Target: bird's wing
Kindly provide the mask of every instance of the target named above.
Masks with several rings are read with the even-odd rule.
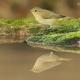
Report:
[[[54,17],[52,13],[51,13],[46,12],[41,15],[44,19],[52,19]]]
[[[65,16],[57,14],[53,12],[46,10],[45,10],[43,14],[41,16],[45,19],[54,19],[61,18],[65,17]],[[46,12],[46,13],[45,14],[45,12]]]

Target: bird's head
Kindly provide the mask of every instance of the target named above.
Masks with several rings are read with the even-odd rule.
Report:
[[[41,16],[45,14],[46,12],[44,11],[46,10],[38,7],[36,7],[31,9],[31,13],[35,16],[36,15]]]

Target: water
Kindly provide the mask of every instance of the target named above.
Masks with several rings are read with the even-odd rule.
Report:
[[[56,67],[50,69],[41,73],[37,74],[34,73],[30,71],[30,70],[34,64],[37,58],[38,57],[43,54],[49,53],[50,51],[51,50],[46,50],[38,48],[35,48],[28,46],[27,47],[25,43],[15,43],[13,44],[0,44],[0,80],[80,80],[80,55],[76,54],[72,54],[60,53],[54,53],[57,55],[64,58],[72,58],[72,60],[70,61],[65,62],[62,64]]]

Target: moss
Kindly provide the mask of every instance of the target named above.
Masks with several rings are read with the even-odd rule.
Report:
[[[35,25],[37,22],[32,18],[24,18],[20,19],[0,19],[0,30],[1,30],[0,34],[5,33],[6,34],[15,33],[22,29],[22,28],[27,29],[27,27],[29,27]]]
[[[28,29],[28,33],[32,34],[31,35],[29,39],[30,41],[35,42],[43,43],[52,45],[53,44],[57,44],[64,45],[72,43],[69,41],[79,40],[80,38],[80,19],[68,19],[56,20],[55,25],[54,23],[53,27],[48,27],[44,26],[44,27],[36,25],[37,23],[34,18],[23,18],[21,19],[15,19],[17,20],[13,19],[12,20],[10,19],[0,19],[0,28],[5,28],[4,31],[5,32],[7,33],[12,32],[16,32],[21,29],[22,25],[23,26],[27,27],[25,28],[29,27]]]
[[[64,20],[60,20],[56,21],[54,31],[56,33],[63,33],[74,32],[80,30],[80,20],[78,19],[62,19]],[[53,27],[54,27],[54,26],[53,25]]]
[[[35,38],[37,41],[37,42],[41,42],[48,45],[54,45],[52,44],[61,45],[65,45],[69,44],[69,45],[73,43],[71,42],[74,42],[78,40],[80,40],[80,19],[64,19],[62,20],[57,20],[54,26],[53,24],[53,27],[49,27],[43,28],[39,30],[38,28],[37,32],[36,30],[33,32],[36,32],[36,35],[33,35],[35,36],[31,38],[33,39],[30,38],[30,39],[33,43]],[[40,34],[42,35],[39,35]]]
[[[40,43],[43,42],[41,38],[43,37],[41,36],[32,36],[28,38],[27,41],[36,43]]]
[[[76,41],[74,40],[79,40],[80,38],[80,31],[76,31],[78,32],[72,32],[65,34],[56,40],[57,43],[66,44],[70,44],[73,40]]]
[[[37,22],[32,18],[23,18],[21,19],[0,19],[0,24],[13,26],[18,26],[27,25],[31,25],[29,26],[36,24]]]

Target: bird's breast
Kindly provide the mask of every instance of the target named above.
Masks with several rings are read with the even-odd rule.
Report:
[[[56,20],[57,19],[45,19],[42,17],[41,16],[41,15],[34,14],[36,20],[41,24],[47,25],[51,25],[52,26]]]
[[[38,21],[38,22],[45,25],[53,25],[53,24],[55,21],[55,19],[44,19],[40,18],[36,20]]]

